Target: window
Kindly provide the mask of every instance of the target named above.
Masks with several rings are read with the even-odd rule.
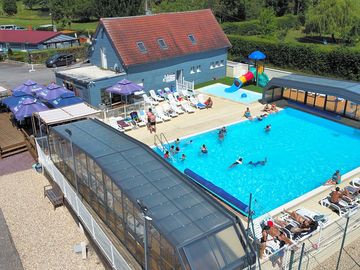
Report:
[[[196,72],[201,72],[201,65],[198,65],[196,69]]]
[[[161,49],[167,49],[168,47],[165,41],[163,40],[165,39],[159,39],[157,40],[159,45]]]
[[[195,72],[195,66],[192,66],[190,72],[190,74],[194,74]]]
[[[220,65],[218,60],[217,62],[216,60],[215,67],[219,67]]]
[[[221,67],[224,66],[225,61],[223,59],[222,61],[221,59],[220,64]]]
[[[137,42],[137,45],[139,49],[142,53],[146,53],[147,51],[147,50],[143,42]]]
[[[215,64],[216,63],[212,62],[210,64],[210,69],[214,69],[215,68]]]
[[[196,44],[197,43],[195,38],[193,34],[189,34],[191,35],[188,35],[188,37],[192,44]]]

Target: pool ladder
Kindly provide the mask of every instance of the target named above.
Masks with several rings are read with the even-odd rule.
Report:
[[[154,137],[154,145],[162,152],[169,151],[170,153],[170,145],[164,133],[160,133],[160,135],[155,134]]]

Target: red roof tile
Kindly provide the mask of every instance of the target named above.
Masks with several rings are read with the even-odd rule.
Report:
[[[102,18],[100,22],[103,24],[111,39],[114,46],[118,52],[126,66],[157,61],[170,58],[218,49],[232,46],[212,13],[210,9],[197,11],[173,13],[165,13],[153,15],[116,18]],[[147,50],[147,53],[142,53],[137,46],[137,42],[143,42]],[[158,43],[159,38],[164,39],[168,49],[161,49]],[[197,43],[193,45],[188,36],[192,33]]]
[[[60,33],[48,31],[43,31],[21,30],[0,30],[0,42],[9,43],[21,43],[38,44],[42,42],[52,38],[60,34]]]

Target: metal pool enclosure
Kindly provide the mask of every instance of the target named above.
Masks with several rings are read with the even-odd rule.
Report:
[[[81,200],[91,207],[93,213],[101,219],[111,232],[127,249],[142,267],[153,270],[168,269],[195,269],[199,270],[222,269],[242,269],[255,263],[256,254],[246,234],[243,226],[237,217],[207,195],[195,184],[170,164],[157,155],[151,148],[132,138],[95,119],[89,119],[52,127],[49,134],[49,148],[51,160],[72,186]]]
[[[282,99],[285,99],[302,106],[327,113],[339,117],[344,117],[357,120],[360,120],[360,82],[339,80],[324,78],[292,74],[286,76],[273,78],[264,89],[263,94],[263,101],[270,102]]]

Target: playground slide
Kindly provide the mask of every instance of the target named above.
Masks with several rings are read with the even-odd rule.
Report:
[[[269,77],[263,72],[259,74],[258,81],[258,85],[261,87],[265,87],[269,81]]]
[[[238,78],[235,78],[232,86],[230,87],[225,89],[225,92],[234,92],[240,89],[243,84],[253,79],[254,77],[254,73],[252,71],[248,71],[248,72],[241,76],[237,79]]]

